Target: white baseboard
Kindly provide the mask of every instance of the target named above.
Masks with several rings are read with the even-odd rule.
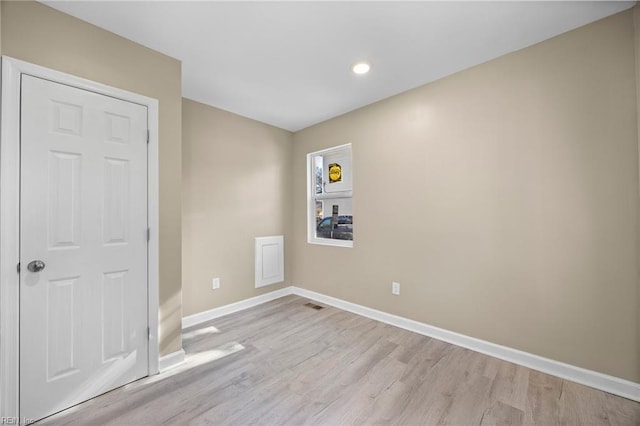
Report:
[[[640,383],[630,381],[546,358],[530,353],[471,337],[398,316],[298,287],[290,286],[279,290],[183,318],[183,329],[225,315],[243,310],[282,297],[293,294],[303,297],[391,325],[413,332],[440,340],[516,364],[536,370],[629,399],[640,402]],[[161,372],[163,363],[161,358]]]
[[[227,305],[184,317],[182,320],[182,327],[183,329],[226,315],[247,309],[276,299],[293,294],[292,287],[286,287],[275,291]]]
[[[497,358],[591,387],[636,401],[640,402],[640,384],[612,376],[557,361],[526,352],[471,337],[401,317],[297,287],[293,287],[293,294],[335,307],[410,331],[440,340]]]
[[[164,356],[160,357],[159,362],[159,368],[160,374],[167,370],[177,366],[181,364],[185,361],[185,351],[182,349],[179,350]]]

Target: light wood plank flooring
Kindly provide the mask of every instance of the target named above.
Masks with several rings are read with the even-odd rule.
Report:
[[[188,360],[184,365],[157,376],[144,379],[113,391],[44,420],[43,424],[111,424],[360,425],[396,424],[401,425],[640,425],[640,404],[596,390],[416,334],[330,307],[318,311],[303,305],[309,300],[294,296],[287,297],[186,330],[183,337]]]

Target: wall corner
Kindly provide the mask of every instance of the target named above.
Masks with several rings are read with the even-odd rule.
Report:
[[[634,39],[635,68],[636,82],[636,117],[637,133],[638,159],[638,178],[640,183],[640,3],[637,3],[633,9]],[[637,263],[637,285],[636,294],[637,300],[636,319],[637,325],[636,350],[638,362],[637,370],[640,374],[640,213],[639,213],[636,232],[637,233],[636,254],[638,258]],[[640,205],[640,192],[639,197],[636,202]]]
[[[3,51],[2,48],[2,9],[4,1],[5,0],[0,0],[0,53],[1,55]]]

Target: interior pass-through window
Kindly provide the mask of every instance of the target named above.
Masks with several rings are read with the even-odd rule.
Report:
[[[352,247],[354,236],[352,202],[353,195],[352,180],[353,176],[352,167],[352,156],[351,143],[308,154],[308,243],[348,247]]]

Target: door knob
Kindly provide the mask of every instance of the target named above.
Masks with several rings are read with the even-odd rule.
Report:
[[[38,272],[42,271],[45,267],[46,266],[44,262],[40,260],[33,260],[35,261],[31,261],[27,266],[27,269],[31,272]]]

